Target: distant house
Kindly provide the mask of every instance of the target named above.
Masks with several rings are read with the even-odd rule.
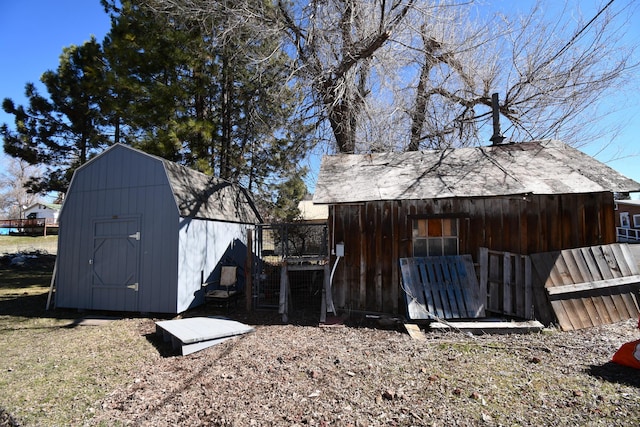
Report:
[[[47,203],[37,203],[32,205],[25,209],[23,214],[25,219],[43,219],[48,220],[47,223],[53,224],[58,222],[58,217],[62,206],[61,204]]]
[[[329,248],[344,242],[344,258],[338,263],[333,282],[333,300],[337,308],[393,313],[397,313],[402,304],[398,258],[420,256],[470,254],[476,259],[480,247],[526,255],[569,248],[612,243],[616,241],[613,192],[640,192],[640,184],[623,176],[602,163],[576,149],[557,141],[536,141],[525,143],[427,151],[352,155],[346,154],[323,157],[313,200],[317,204],[329,205]]]
[[[326,223],[328,216],[328,208],[326,205],[322,205],[314,204],[310,197],[309,199],[305,199],[299,202],[298,207],[300,214],[300,220],[309,223]]]
[[[221,265],[237,265],[242,284],[246,251],[247,231],[261,220],[248,192],[239,186],[204,174],[117,143],[75,171],[60,216],[60,229],[56,283],[56,306],[82,309],[169,313],[179,313],[203,303],[206,288],[203,284],[219,281]]]
[[[615,222],[617,239],[619,242],[640,243],[640,200],[615,200]]]

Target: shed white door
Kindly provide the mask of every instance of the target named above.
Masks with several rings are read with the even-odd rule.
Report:
[[[137,311],[138,307],[140,226],[139,217],[126,217],[122,218],[96,219],[93,222],[93,253],[89,262],[92,266],[92,297],[91,308],[99,310],[132,311]]]

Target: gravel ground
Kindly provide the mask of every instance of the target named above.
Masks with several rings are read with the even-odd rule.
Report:
[[[238,318],[257,327],[255,332],[187,356],[173,356],[163,343],[157,341],[158,356],[141,367],[125,388],[112,391],[104,401],[97,404],[91,425],[167,426],[458,426],[476,425],[497,426],[585,425],[622,426],[640,425],[640,372],[609,362],[620,344],[640,338],[635,321],[570,332],[549,331],[523,335],[484,335],[474,337],[460,333],[427,332],[425,341],[414,340],[397,325],[385,329],[362,320],[347,319],[342,327],[320,327],[313,325],[278,324],[275,318]],[[153,338],[154,324],[149,320],[140,322],[141,334]]]

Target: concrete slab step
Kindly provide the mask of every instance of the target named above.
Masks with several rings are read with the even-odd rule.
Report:
[[[186,355],[207,348],[225,341],[236,336],[246,334],[254,331],[253,327],[239,322],[227,319],[215,317],[196,317],[192,318],[188,318],[156,322],[156,334],[163,336],[165,342],[171,342],[174,350],[179,350],[181,355]]]

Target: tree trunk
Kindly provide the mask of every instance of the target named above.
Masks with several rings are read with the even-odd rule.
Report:
[[[220,177],[227,180],[230,176],[230,159],[232,115],[232,80],[230,75],[228,56],[225,52],[223,59],[223,68],[222,72],[223,76],[222,93],[222,139],[220,155]]]

